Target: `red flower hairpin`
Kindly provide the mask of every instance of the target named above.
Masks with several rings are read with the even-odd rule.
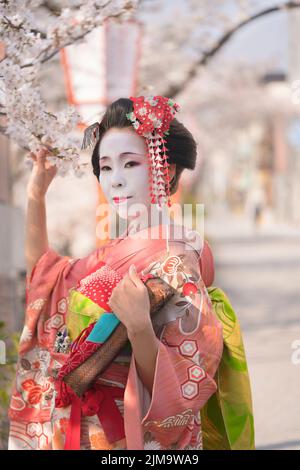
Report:
[[[132,122],[133,126],[137,133],[145,138],[148,149],[149,171],[149,186],[151,198],[151,203],[156,203],[160,208],[164,203],[171,207],[170,196],[170,188],[169,165],[166,151],[168,150],[165,145],[166,141],[164,136],[169,134],[170,123],[174,118],[176,112],[180,110],[179,105],[172,100],[162,96],[150,96],[148,97],[141,96],[137,97],[129,97],[133,102],[134,111],[125,115]]]

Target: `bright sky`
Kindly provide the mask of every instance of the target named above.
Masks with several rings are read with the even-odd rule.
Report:
[[[246,61],[252,62],[261,61],[272,61],[274,68],[282,69],[287,72],[289,51],[288,22],[288,15],[283,12],[278,12],[266,16],[257,20],[240,30],[221,51],[222,57],[233,58],[242,58]],[[171,16],[173,8],[184,9],[185,0],[168,0],[163,2],[164,8],[159,14],[162,19],[166,15]],[[283,2],[283,0],[260,0],[258,3],[257,11],[261,10],[265,7],[269,7]],[[224,0],[224,11],[230,11],[236,0]],[[154,8],[151,17],[157,21],[157,13]],[[148,0],[150,5],[152,0]]]
[[[288,65],[288,21],[286,13],[275,13],[259,19],[240,30],[222,51],[223,57],[241,57],[252,62],[268,60],[272,60],[277,64],[278,68],[286,70]]]

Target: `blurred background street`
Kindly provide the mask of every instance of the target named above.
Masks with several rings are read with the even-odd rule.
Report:
[[[254,229],[248,221],[240,217],[220,212],[216,218],[206,221],[206,234],[213,246],[216,265],[216,276],[214,284],[221,286],[228,295],[237,314],[241,324],[251,380],[253,399],[257,449],[289,449],[300,450],[299,427],[300,405],[299,395],[300,385],[300,365],[293,364],[291,360],[292,350],[291,346],[293,341],[300,338],[300,325],[299,316],[300,294],[299,286],[300,272],[300,232],[286,227],[271,226],[260,230]]]

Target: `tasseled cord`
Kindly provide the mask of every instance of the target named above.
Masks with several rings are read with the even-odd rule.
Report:
[[[164,144],[166,141],[158,134],[147,138],[149,169],[149,187],[151,199],[151,203],[156,203],[158,210],[162,212],[163,221],[166,220],[166,247],[168,257],[169,255],[169,240],[170,236],[169,217],[169,208],[171,204],[170,200],[169,165],[167,161],[167,156],[165,152],[167,149]],[[161,153],[160,145],[162,145],[162,151]]]

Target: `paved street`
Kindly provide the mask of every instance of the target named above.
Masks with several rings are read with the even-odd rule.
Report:
[[[240,320],[249,367],[253,396],[256,442],[256,449],[300,449],[300,365],[294,365],[291,360],[293,350],[291,345],[294,340],[300,340],[300,232],[284,230],[261,230],[261,233],[256,233],[241,220],[236,219],[231,221],[227,219],[223,221],[217,220],[206,221],[205,237],[211,242],[214,252],[216,267],[215,285],[220,286],[227,293]]]

